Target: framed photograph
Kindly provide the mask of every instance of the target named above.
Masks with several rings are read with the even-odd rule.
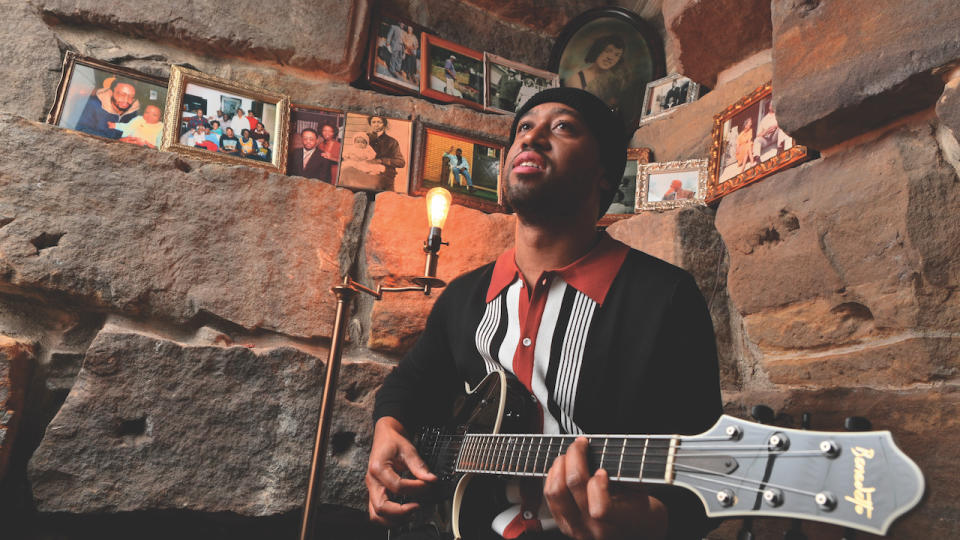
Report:
[[[482,53],[467,48],[427,33],[422,33],[422,46],[420,92],[424,96],[445,102],[463,104],[476,109],[483,109],[484,65]]]
[[[557,74],[537,69],[485,52],[484,57],[484,78],[485,82],[484,103],[486,110],[509,114],[513,114],[528,99],[540,91],[544,89],[558,86],[559,78]]]
[[[56,100],[47,118],[48,123],[100,137],[156,149],[161,147],[163,129],[163,116],[166,105],[167,83],[165,79],[149,76],[130,69],[119,67],[68,51],[65,56]]]
[[[345,124],[345,114],[335,110],[299,105],[291,105],[288,140],[287,174],[306,177],[333,184],[337,181]]]
[[[707,183],[708,159],[691,160],[654,163],[640,165],[637,188],[637,212],[648,210],[663,210],[689,206],[704,205]]]
[[[246,164],[284,172],[287,157],[289,97],[255,88],[244,84],[213,76],[179,66],[172,66],[164,120],[163,150],[169,150],[199,158],[233,164]]]
[[[773,106],[771,84],[767,83],[732,105],[714,117],[713,142],[710,157],[710,167],[706,203],[713,203],[727,194],[759,180],[771,174],[812,157],[805,147],[796,145],[792,139],[778,127]]]
[[[421,52],[421,39],[425,29],[404,19],[385,14],[380,14],[372,19],[371,40],[368,56],[368,79],[373,86],[390,91],[407,94],[418,94],[420,87]]]
[[[651,150],[647,148],[627,148],[627,163],[620,184],[611,204],[604,215],[597,224],[601,226],[606,226],[618,220],[628,218],[635,214],[638,171],[641,166],[649,162]]]
[[[371,115],[348,113],[346,118],[339,174],[337,185],[355,190],[372,191],[395,191],[403,193],[408,192],[412,134],[412,122],[408,120],[389,118],[377,113]]]
[[[585,12],[570,22],[558,38],[553,49],[549,69],[558,73],[561,86],[582,88],[596,95],[621,113],[628,127],[637,127],[641,116],[643,91],[647,83],[665,76],[664,47],[657,31],[637,14],[618,7],[602,7]]]
[[[502,174],[505,146],[499,142],[451,132],[429,126],[423,126],[420,140],[422,145],[421,160],[412,193],[418,195],[424,194],[431,188],[439,186],[449,189],[455,203],[489,212],[503,211],[502,200]]]
[[[700,85],[679,74],[672,74],[664,78],[648,83],[645,90],[642,113],[642,122],[661,116],[681,105],[695,101],[699,97]]]

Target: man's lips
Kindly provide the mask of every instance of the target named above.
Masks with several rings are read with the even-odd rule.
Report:
[[[519,154],[513,161],[512,166],[512,170],[517,173],[534,173],[542,171],[545,167],[545,159],[536,152],[527,151]]]

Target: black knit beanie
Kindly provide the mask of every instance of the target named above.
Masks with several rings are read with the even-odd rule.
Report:
[[[530,98],[517,111],[511,128],[510,145],[514,142],[518,123],[521,117],[532,108],[543,103],[562,103],[577,111],[598,142],[601,163],[612,188],[608,193],[601,193],[599,216],[604,215],[618,189],[626,164],[628,139],[624,124],[619,114],[610,109],[603,101],[591,93],[577,88],[561,87],[543,90]]]

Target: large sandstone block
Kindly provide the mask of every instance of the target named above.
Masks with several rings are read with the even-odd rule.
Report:
[[[662,5],[664,22],[669,36],[678,48],[678,71],[695,81],[710,87],[716,86],[717,76],[722,70],[755,53],[770,47],[772,39],[771,9],[769,0],[664,0]]]
[[[0,336],[0,481],[4,477],[22,420],[30,374],[34,365],[35,344]]]
[[[0,35],[6,36],[4,47],[0,48],[0,79],[9,83],[0,86],[0,111],[13,113],[32,120],[42,120],[48,111],[55,93],[62,59],[57,40],[30,3],[17,0],[1,0],[0,7],[4,15],[0,21]]]
[[[731,299],[743,317],[745,333],[769,373],[777,382],[797,384],[905,384],[954,376],[958,366],[955,340],[950,338],[960,327],[960,302],[951,293],[958,285],[960,250],[955,243],[960,227],[955,217],[960,209],[960,190],[953,170],[940,160],[932,126],[921,120],[870,142],[778,174],[722,199],[715,223],[731,256],[727,284]]]
[[[625,220],[618,221],[606,228],[612,237],[632,247],[683,268],[692,274],[705,299],[712,318],[717,342],[721,388],[737,388],[740,382],[738,361],[733,350],[729,303],[726,288],[727,258],[722,239],[714,226],[715,213],[711,208],[701,207],[663,212],[646,212]]]
[[[803,412],[811,413],[811,429],[826,431],[843,431],[844,417],[861,416],[871,421],[873,430],[891,430],[896,445],[918,464],[926,480],[926,494],[918,507],[895,522],[886,537],[906,540],[953,539],[960,528],[960,519],[955,502],[960,496],[960,484],[956,482],[955,465],[960,455],[960,387],[954,384],[939,384],[906,390],[834,387],[821,390],[759,390],[725,395],[725,413],[748,419],[750,408],[757,404],[767,404],[780,417],[775,424],[798,428]],[[754,530],[757,538],[781,538],[790,524],[787,520],[766,520]],[[832,525],[805,523],[802,527],[809,538],[840,538],[842,529]],[[710,538],[735,538],[740,522],[727,523]],[[875,537],[858,533],[857,537]],[[850,471],[852,493],[852,471]]]
[[[92,343],[76,383],[48,429],[28,468],[35,502],[40,512],[77,514],[164,510],[187,510],[197,512],[229,512],[245,516],[269,516],[295,511],[303,505],[322,391],[324,364],[319,358],[289,347],[256,351],[243,347],[190,346],[109,326]],[[371,411],[373,395],[389,368],[381,363],[345,359],[341,374],[321,502],[366,509],[366,493],[363,482],[372,429]]]
[[[10,144],[0,161],[0,204],[13,209],[0,231],[0,286],[50,296],[62,296],[89,307],[170,320],[183,324],[204,313],[250,329],[261,328],[296,336],[330,335],[333,315],[329,290],[352,264],[365,206],[363,196],[306,179],[289,177],[242,166],[225,166],[181,159],[176,154],[156,152],[91,137],[0,114],[0,136]],[[58,154],[36,153],[56,139]]]
[[[226,4],[212,1],[174,0],[165,4],[163,9],[146,9],[135,3],[98,2],[94,0],[74,1],[44,0],[37,3],[40,11],[49,22],[103,27],[118,32],[176,45],[213,55],[287,65],[297,68],[322,71],[332,78],[348,83],[361,74],[370,16],[370,2],[366,0],[323,0],[319,2],[295,1],[286,3],[281,7],[250,0],[240,0]]]
[[[748,71],[739,77],[711,91],[695,102],[681,106],[664,116],[643,123],[634,133],[630,143],[630,147],[648,147],[652,149],[652,160],[658,162],[708,158],[712,145],[712,132],[714,115],[736,102],[760,86],[770,81],[772,74],[772,65],[764,64]]]
[[[817,149],[822,149],[881,126],[900,116],[932,106],[940,95],[943,83],[936,70],[960,59],[960,28],[956,24],[957,6],[955,0],[920,0],[877,4],[869,0],[828,1],[774,0],[772,4],[774,73],[773,77],[774,99],[779,125],[801,144]]]
[[[384,283],[407,283],[409,278],[423,275],[425,258],[422,246],[429,230],[424,199],[382,192],[376,200],[364,246],[367,271],[371,284]],[[503,251],[513,245],[515,219],[512,215],[489,214],[455,205],[451,208],[442,236],[451,245],[441,248],[438,266],[438,277],[448,282],[461,274],[494,260]],[[398,293],[385,295],[383,300],[373,304],[368,345],[372,349],[399,352],[409,349],[422,330],[429,310],[440,291],[434,291],[429,298],[419,293]]]

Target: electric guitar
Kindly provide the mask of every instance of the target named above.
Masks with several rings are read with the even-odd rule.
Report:
[[[768,516],[814,520],[884,535],[894,520],[918,504],[924,491],[924,479],[917,465],[894,444],[889,431],[842,433],[806,431],[759,424],[724,415],[708,431],[696,436],[662,435],[589,435],[588,462],[593,470],[605,468],[612,482],[669,484],[689,489],[700,498],[710,517]],[[464,503],[468,484],[481,475],[545,477],[555,458],[564,453],[575,435],[518,434],[529,429],[527,417],[537,418],[534,399],[517,379],[502,372],[493,372],[458,400],[451,420],[442,426],[423,428],[414,441],[429,469],[440,478],[433,496],[453,499],[449,526],[457,539],[475,523],[465,527],[461,511],[473,502]]]

